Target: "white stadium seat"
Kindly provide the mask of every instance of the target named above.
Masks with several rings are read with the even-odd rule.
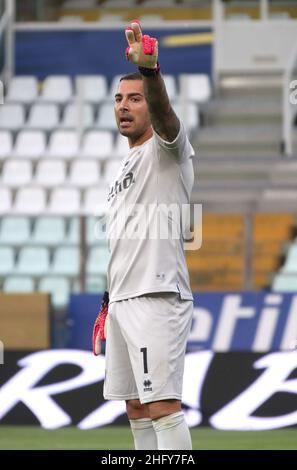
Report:
[[[94,215],[99,215],[103,213],[106,213],[108,204],[107,200],[108,192],[108,186],[103,186],[101,187],[91,188],[87,189],[84,197],[84,201],[83,210],[85,214]]]
[[[12,203],[12,197],[10,189],[6,188],[1,188],[0,186],[0,215],[6,214],[6,213],[10,212]]]
[[[185,82],[186,86],[185,93],[185,98],[198,103],[202,103],[206,102],[210,99],[211,95],[211,86],[209,76],[205,74],[188,74],[180,76],[180,92],[182,92],[181,88],[181,84],[183,80],[183,77],[185,77]]]
[[[88,275],[98,275],[106,273],[108,263],[110,255],[106,247],[92,247],[89,252],[86,265],[86,271]]]
[[[80,241],[80,232],[79,217],[72,217],[69,222],[69,227],[66,236],[66,242],[67,244],[71,244],[78,245]]]
[[[82,97],[85,102],[89,102],[95,104],[99,103],[105,99],[107,95],[108,88],[107,87],[107,81],[105,75],[87,75],[85,76],[81,76],[77,77],[78,81],[76,84],[79,83],[79,90],[76,89],[76,93],[82,93]]]
[[[51,135],[46,155],[49,158],[53,158],[70,159],[76,157],[78,153],[79,149],[78,137],[76,132],[72,131],[65,131],[57,130],[51,134]]]
[[[165,74],[163,77],[165,83],[168,96],[170,100],[174,100],[177,99],[178,92],[177,89],[175,78],[173,75]]]
[[[31,129],[40,129],[50,131],[55,128],[59,126],[59,113],[57,105],[53,104],[41,104],[37,103],[32,106],[26,126]]]
[[[97,119],[94,125],[100,129],[115,131],[119,130],[118,129],[116,122],[114,111],[114,107],[113,103],[107,103],[109,102],[105,103],[100,107]]]
[[[116,139],[115,148],[115,149],[112,155],[116,158],[121,158],[128,154],[129,150],[129,147],[128,138],[120,134],[119,133]]]
[[[43,188],[30,187],[24,188],[18,190],[16,197],[15,203],[13,207],[13,211],[20,213],[31,215],[36,215],[44,212],[46,207],[46,194]]]
[[[104,174],[104,180],[107,184],[111,184],[115,178],[121,166],[121,162],[114,160],[113,160],[106,162],[106,164]]]
[[[66,106],[64,113],[64,118],[62,119],[61,126],[62,128],[71,129],[78,127],[81,125],[85,128],[88,127],[92,127],[94,124],[94,119],[92,106],[89,104],[84,104],[82,108],[82,114],[78,107],[75,103],[71,103]]]
[[[23,127],[25,122],[25,111],[23,106],[19,104],[5,104],[0,106],[0,130],[10,130],[15,131]]]
[[[68,276],[76,276],[79,274],[79,270],[80,256],[79,247],[61,247],[57,248],[54,254],[53,263],[49,273],[56,274]]]
[[[23,160],[11,160],[6,161],[3,168],[2,172],[1,183],[6,186],[18,188],[19,187],[30,183],[32,179],[32,169],[31,162],[26,160],[22,161]]]
[[[40,279],[38,286],[38,292],[49,293],[51,294],[51,299],[52,303],[55,308],[63,308],[67,307],[69,297],[71,290],[71,284],[70,280],[65,277],[61,276],[46,276]]]
[[[28,104],[34,101],[38,98],[38,82],[36,77],[30,76],[17,76],[12,78],[11,82],[10,82],[7,95],[5,99],[6,102],[20,102],[26,104]]]
[[[38,159],[43,156],[45,152],[46,144],[46,137],[43,131],[32,131],[24,130],[20,131],[17,137],[13,153],[15,157],[27,158],[34,159]]]
[[[109,90],[109,94],[108,94],[107,98],[109,101],[114,102],[115,99],[115,95],[117,92],[119,84],[121,77],[125,74],[118,74],[114,76],[111,82]]]
[[[104,159],[112,154],[113,148],[113,137],[111,132],[107,131],[90,131],[84,135],[82,145],[82,149],[81,153],[83,157],[87,158],[87,157],[91,158]]]
[[[43,101],[53,102],[60,103],[65,103],[70,100],[73,96],[72,82],[69,76],[49,76],[44,80],[43,87],[40,99]]]
[[[24,276],[8,276],[4,281],[3,287],[3,291],[9,293],[22,293],[33,292],[34,290],[34,280],[32,277]]]
[[[100,183],[100,174],[98,162],[94,160],[87,160],[81,159],[83,160],[78,160],[73,162],[71,166],[69,181],[70,184],[79,187],[86,187]]]
[[[9,215],[10,216],[3,217],[1,226],[0,237],[0,244],[3,245],[8,245],[8,244],[17,246],[22,245],[28,241],[30,237],[30,220],[26,217],[17,217]]]
[[[10,247],[0,247],[0,277],[2,276],[6,276],[12,273],[13,272],[14,264],[14,250]]]
[[[12,134],[8,131],[0,131],[0,160],[2,160],[10,156],[12,152],[13,143]]]
[[[196,103],[187,101],[183,106],[181,103],[175,103],[173,106],[174,110],[183,123],[185,127],[188,131],[199,128],[199,115],[198,106]]]
[[[25,247],[20,250],[18,262],[15,268],[15,274],[24,274],[34,276],[39,276],[48,272],[49,268],[49,252],[47,248],[43,247]]]
[[[42,216],[37,218],[35,224],[32,235],[30,239],[30,244],[41,245],[47,245],[56,246],[64,243],[65,239],[65,218],[58,216]]]
[[[80,193],[78,189],[72,188],[57,188],[52,191],[49,206],[49,213],[57,214],[70,215],[75,214],[80,212]]]
[[[48,160],[44,159],[46,160],[41,160],[38,164],[34,181],[37,185],[51,188],[59,185],[63,185],[66,180],[66,166],[64,161],[58,160]]]

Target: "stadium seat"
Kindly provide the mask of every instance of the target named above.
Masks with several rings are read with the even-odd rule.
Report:
[[[72,185],[79,187],[87,187],[92,185],[99,184],[100,180],[100,174],[98,161],[92,160],[88,160],[82,159],[84,160],[78,160],[73,162],[71,166],[70,174],[68,182]]]
[[[69,222],[69,227],[66,236],[66,243],[70,244],[77,245],[80,243],[80,224],[79,217],[72,217]]]
[[[32,277],[24,276],[9,276],[4,280],[3,287],[3,291],[7,293],[30,293],[34,291],[34,280]]]
[[[12,152],[13,142],[12,136],[10,132],[8,131],[0,131],[0,161],[10,156]]]
[[[2,215],[10,212],[11,211],[12,201],[12,197],[10,189],[6,188],[0,188],[0,215]]]
[[[109,259],[109,253],[106,247],[93,247],[89,250],[88,259],[87,257],[86,271],[87,275],[102,275],[106,274],[107,267]]]
[[[109,103],[107,102],[102,105],[99,110],[98,117],[94,125],[100,129],[105,130],[117,131],[118,129],[116,122],[113,103]]]
[[[48,211],[53,214],[73,215],[74,214],[79,213],[80,209],[80,194],[79,190],[72,188],[57,188],[52,191],[51,195],[50,200]]]
[[[105,273],[101,275],[97,276],[86,276],[86,291],[90,293],[103,293],[107,288],[106,277]]]
[[[275,292],[297,292],[297,274],[293,275],[287,274],[277,274],[274,279],[272,283],[271,290]]]
[[[22,103],[27,104],[34,102],[38,97],[38,83],[36,77],[30,76],[16,76],[12,78],[12,79],[9,85],[8,92],[5,100],[7,103],[12,102],[18,102]]]
[[[163,77],[165,84],[168,96],[171,101],[176,100],[177,98],[178,93],[176,85],[175,77],[173,75],[165,74],[164,73]]]
[[[63,185],[66,180],[66,166],[64,161],[60,160],[48,160],[44,159],[46,160],[41,160],[38,164],[36,171],[36,175],[34,181],[34,183],[40,186],[51,188],[59,185]]]
[[[86,236],[87,244],[90,245],[106,244],[106,220],[104,216],[103,218],[97,217],[89,217],[87,218],[86,229]]]
[[[65,242],[66,233],[65,224],[65,220],[63,217],[47,216],[42,216],[37,218],[35,224],[32,235],[30,239],[30,244],[43,245],[57,246]]]
[[[57,248],[54,254],[53,261],[50,271],[51,274],[56,274],[67,276],[78,276],[79,272],[80,256],[79,247],[61,247]]]
[[[68,160],[69,159],[74,158],[78,155],[79,149],[78,137],[75,131],[64,131],[58,130],[53,132],[50,138],[49,145],[46,154],[47,157],[52,158],[60,158]]]
[[[101,187],[91,188],[87,189],[84,197],[83,212],[86,214],[92,215],[106,213],[108,204],[107,200],[108,192],[108,188],[104,185]]]
[[[116,158],[121,158],[127,155],[129,151],[129,145],[127,137],[123,136],[124,135],[119,134],[116,139],[115,148],[114,152],[111,154]]]
[[[40,131],[32,131],[24,130],[20,131],[17,137],[13,153],[14,156],[19,158],[38,159],[44,155],[46,146],[46,137],[44,132]]]
[[[112,154],[113,148],[113,137],[111,132],[107,131],[90,131],[85,134],[83,138],[81,156],[85,158],[96,158],[100,160],[105,158]]]
[[[14,266],[14,250],[10,247],[0,247],[0,277],[2,276],[6,276],[12,273]]]
[[[25,111],[22,105],[18,104],[4,104],[0,106],[0,130],[7,130],[16,131],[24,126],[25,120]]]
[[[37,290],[40,292],[47,293],[51,294],[51,300],[54,307],[58,309],[63,309],[67,307],[69,297],[71,290],[71,282],[65,277],[59,276],[47,276],[42,278],[41,278],[38,284]]]
[[[54,103],[48,104],[42,104],[36,103],[38,104],[33,104],[30,111],[28,120],[25,126],[30,129],[39,129],[47,131],[50,131],[59,126],[59,113],[58,108]]]
[[[164,74],[163,77],[166,87],[168,95],[170,99],[176,99],[177,95],[177,90],[176,86],[175,77],[172,75],[168,74]],[[109,101],[114,102],[115,96],[117,92],[119,84],[121,77],[125,74],[118,74],[113,77],[110,87],[110,90],[108,95],[107,98]]]
[[[177,115],[182,121],[184,124],[186,129],[189,131],[200,128],[199,127],[199,112],[196,103],[191,102],[187,102],[184,106],[180,103],[174,103],[173,107]]]
[[[5,185],[5,186],[17,188],[23,185],[29,184],[32,179],[32,169],[31,162],[26,160],[22,161],[23,160],[11,160],[6,161],[3,168],[2,172],[1,183]]]
[[[39,276],[44,274],[48,272],[49,266],[49,251],[44,247],[23,247],[20,251],[17,263],[15,269],[15,274],[24,274],[34,276]]]
[[[180,76],[180,93],[181,91],[181,85],[183,77],[186,77],[186,89],[185,91],[186,95],[186,99],[199,103],[203,103],[208,101],[211,96],[211,88],[209,76],[205,74],[188,74]]]
[[[46,194],[44,188],[27,187],[29,188],[23,188],[19,190],[16,195],[16,199],[13,207],[13,211],[19,213],[30,215],[36,215],[41,213],[45,211],[46,205]]]
[[[22,245],[28,241],[30,237],[31,230],[30,229],[30,220],[26,217],[5,216],[2,220],[0,235],[0,245]]]
[[[105,75],[87,75],[85,76],[80,76],[76,78],[79,80],[79,85],[80,89],[79,90],[82,94],[83,99],[85,102],[89,102],[93,104],[98,104],[106,98],[107,94],[107,81]],[[78,92],[77,88],[75,92]],[[77,80],[76,83],[77,85]]]
[[[114,76],[113,77],[109,88],[109,92],[106,98],[108,101],[114,103],[115,97],[115,95],[117,92],[119,84],[121,77],[125,74],[118,74]]]
[[[69,76],[49,76],[44,80],[43,85],[42,94],[41,92],[40,100],[50,102],[54,102],[62,104],[67,102],[71,100],[73,96],[72,84],[71,80]]]
[[[112,183],[120,169],[121,165],[122,164],[118,161],[112,160],[111,161],[107,161],[106,164],[104,174],[104,181],[108,184]]]
[[[64,116],[61,123],[61,128],[69,129],[73,129],[81,126],[85,128],[94,126],[94,115],[92,106],[89,104],[83,104],[82,110],[80,110],[76,103],[71,103],[66,106],[64,112]]]

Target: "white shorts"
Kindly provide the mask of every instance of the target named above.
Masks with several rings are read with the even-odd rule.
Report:
[[[106,353],[106,374],[104,386],[104,398],[110,400],[120,400],[139,399],[141,403],[170,399],[176,399],[181,400],[186,345],[190,330],[193,312],[193,302],[189,300],[181,300],[179,294],[173,293],[157,293],[111,303],[109,307],[109,318],[107,330]]]

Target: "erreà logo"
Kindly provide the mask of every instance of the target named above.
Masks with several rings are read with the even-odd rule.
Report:
[[[123,190],[126,189],[130,189],[128,188],[132,185],[131,184],[135,183],[135,178],[133,172],[128,172],[121,181],[116,181],[115,183],[110,189],[107,200],[110,201],[110,199],[114,197]]]
[[[146,381],[145,379],[143,383],[144,389],[142,389],[146,392],[147,391],[152,391],[152,386],[151,388],[152,383],[148,378]]]

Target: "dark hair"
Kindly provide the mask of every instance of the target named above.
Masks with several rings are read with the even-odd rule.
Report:
[[[138,72],[133,72],[135,73],[132,73],[125,75],[120,78],[120,82],[124,80],[143,80],[143,79],[142,75]]]

